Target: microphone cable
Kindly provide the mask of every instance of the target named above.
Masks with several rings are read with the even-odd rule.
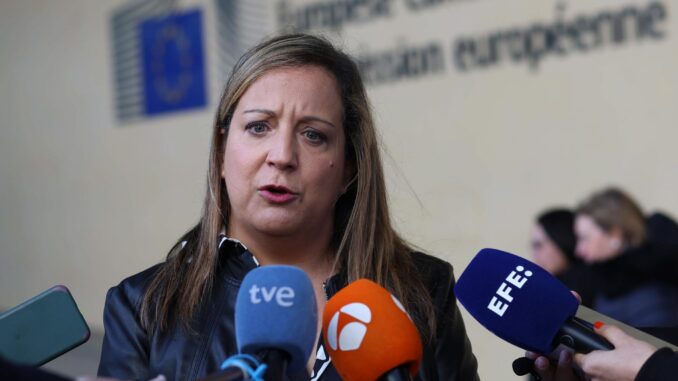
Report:
[[[258,359],[251,355],[245,354],[237,354],[228,358],[221,364],[220,369],[224,370],[230,367],[235,367],[241,370],[246,377],[243,379],[247,380],[250,379],[254,381],[265,381],[264,376],[268,367],[266,364],[261,363]]]

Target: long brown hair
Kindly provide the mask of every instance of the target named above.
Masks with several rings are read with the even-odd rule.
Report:
[[[176,320],[187,324],[204,297],[209,294],[217,266],[217,237],[224,228],[229,216],[229,200],[222,177],[223,153],[231,116],[240,98],[250,85],[268,71],[278,68],[311,65],[320,66],[334,75],[340,87],[343,104],[347,163],[355,172],[354,179],[336,204],[332,245],[335,253],[335,268],[344,272],[349,282],[362,278],[368,278],[386,287],[407,306],[424,339],[430,339],[434,333],[435,322],[431,298],[411,260],[412,250],[392,227],[388,208],[384,177],[377,136],[366,92],[356,64],[350,57],[322,38],[301,34],[277,36],[260,44],[244,54],[235,66],[223,92],[214,124],[208,173],[208,181],[201,222],[184,237],[187,247],[173,249],[150,283],[144,296],[141,309],[142,324],[147,329],[167,329]]]

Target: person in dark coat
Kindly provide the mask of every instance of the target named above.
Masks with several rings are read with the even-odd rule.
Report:
[[[601,313],[635,327],[658,327],[675,325],[678,320],[678,246],[671,243],[672,233],[665,231],[670,225],[665,221],[658,225],[665,230],[660,234],[653,232],[648,234],[648,226],[653,227],[657,224],[648,224],[639,206],[624,192],[615,188],[609,188],[594,194],[580,204],[576,211],[575,230],[577,237],[576,255],[591,266],[593,286],[595,290],[592,308]]]

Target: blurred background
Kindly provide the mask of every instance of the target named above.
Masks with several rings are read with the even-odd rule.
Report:
[[[528,257],[529,229],[537,212],[552,205],[573,207],[590,192],[609,185],[620,186],[633,195],[647,212],[657,209],[678,216],[678,38],[677,1],[425,0],[217,0],[85,1],[3,0],[0,4],[0,310],[8,309],[57,283],[68,286],[95,334],[92,342],[48,366],[68,374],[96,373],[102,326],[102,313],[106,290],[126,277],[161,261],[178,237],[197,222],[204,192],[210,132],[221,89],[236,58],[262,38],[282,31],[297,30],[325,35],[359,59],[384,145],[392,210],[398,229],[415,245],[452,263],[458,276],[479,249],[492,246]],[[510,365],[523,351],[497,338],[474,321],[462,308],[482,380],[514,380]]]

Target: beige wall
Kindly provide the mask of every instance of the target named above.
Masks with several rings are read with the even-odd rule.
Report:
[[[393,2],[394,15],[368,23],[346,25],[336,37],[352,52],[378,51],[395,47],[397,43],[414,44],[435,41],[443,46],[445,69],[441,74],[371,86],[369,91],[387,152],[386,163],[394,217],[399,229],[414,243],[454,264],[457,275],[480,248],[490,246],[527,255],[527,232],[535,212],[552,204],[571,205],[591,191],[607,184],[619,184],[634,194],[648,211],[659,207],[678,217],[678,161],[675,154],[678,141],[678,57],[676,1],[663,1],[669,13],[662,27],[666,37],[658,41],[635,41],[559,58],[545,57],[535,72],[525,63],[504,62],[496,67],[463,73],[452,67],[452,41],[460,37],[555,20],[555,3],[535,0],[472,0],[448,2],[433,8],[410,13],[402,2]],[[209,137],[217,85],[213,84],[208,109],[119,126],[114,117],[109,13],[123,1],[99,2],[70,0],[58,2],[13,0],[0,2],[0,306],[10,307],[56,283],[69,286],[89,323],[100,328],[105,290],[129,275],[161,260],[175,239],[197,220],[201,207]],[[510,362],[522,351],[492,336],[465,314],[483,380],[510,379]],[[564,18],[622,7],[617,1],[565,1]],[[191,1],[206,7],[207,48],[212,75],[216,69],[212,2]],[[643,6],[648,2],[637,0],[623,4]]]

